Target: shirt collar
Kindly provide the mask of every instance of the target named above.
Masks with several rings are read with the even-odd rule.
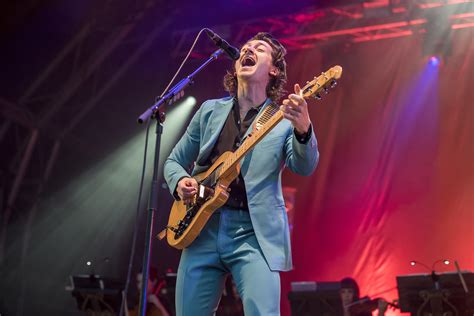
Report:
[[[259,111],[261,110],[263,106],[269,103],[271,103],[271,99],[269,98],[267,98],[264,102],[256,106],[251,107],[250,110],[254,110]],[[234,106],[237,106],[238,104],[238,99],[237,97],[233,97]]]

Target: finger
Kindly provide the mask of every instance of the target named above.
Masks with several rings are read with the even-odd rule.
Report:
[[[294,86],[294,90],[296,95],[302,96],[301,89],[298,83],[297,82]]]
[[[193,186],[193,182],[190,180],[189,180],[185,182],[185,186],[188,187],[192,187]]]
[[[285,118],[291,121],[295,120],[294,119],[294,116],[290,113],[287,112],[283,112],[284,119]]]
[[[288,97],[290,100],[294,102],[298,105],[302,104],[304,102],[304,98],[302,96],[294,94],[290,94]]]
[[[301,106],[292,104],[288,106],[289,110],[287,111],[289,112],[293,115],[296,116],[302,113],[302,109]]]
[[[197,190],[196,191],[193,187],[193,189],[185,189],[181,190],[184,192],[182,193],[188,195],[192,195],[196,194]]]
[[[295,114],[297,114],[301,113],[302,109],[300,105],[291,105],[289,106],[290,110],[291,111]]]
[[[292,111],[293,111],[293,107],[290,105],[282,105],[281,104],[280,109],[283,113],[288,113]]]
[[[197,182],[193,183],[195,182],[190,182],[189,184],[188,182],[184,188],[188,190],[197,190],[198,186]]]
[[[185,183],[181,186],[184,190],[184,188],[187,189],[193,188],[193,185],[190,183]]]

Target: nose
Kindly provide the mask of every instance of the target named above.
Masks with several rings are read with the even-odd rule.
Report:
[[[251,47],[245,47],[247,48],[243,48],[242,51],[242,55],[244,55],[248,52],[250,51],[253,55],[254,53],[254,49]]]

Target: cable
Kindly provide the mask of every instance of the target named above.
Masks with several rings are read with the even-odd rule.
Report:
[[[134,256],[136,247],[136,243],[139,221],[141,199],[143,191],[143,186],[146,167],[146,161],[148,145],[149,132],[149,128],[151,124],[151,120],[148,120],[147,125],[146,131],[144,153],[142,171],[140,182],[140,186],[139,191],[137,205],[135,220],[134,230],[132,239],[132,243],[131,252],[129,260],[127,276],[124,290],[122,296],[122,302],[119,315],[122,316],[123,314],[123,308],[126,303],[126,299],[128,292],[130,282]]]
[[[133,263],[133,259],[135,254],[139,220],[141,205],[141,199],[143,191],[143,186],[145,174],[146,166],[146,161],[148,146],[149,131],[151,120],[148,120],[147,125],[145,138],[145,142],[143,163],[137,205],[133,235],[132,239],[132,243],[128,267],[127,276],[124,289],[122,293],[122,301],[119,314],[121,316],[123,316],[124,308],[127,301],[126,300],[128,293],[130,282],[132,270]],[[204,28],[199,31],[192,45],[180,66],[162,93],[159,98],[163,97],[175,79],[178,75],[185,63],[188,59],[196,44],[200,36],[205,29]]]
[[[204,28],[200,30],[195,39],[191,47],[188,52],[183,61],[179,67],[175,74],[167,86],[162,93],[159,98],[162,98],[167,91],[181,70],[185,63],[189,57],[195,46],[200,36],[205,29],[207,29],[208,28]]]

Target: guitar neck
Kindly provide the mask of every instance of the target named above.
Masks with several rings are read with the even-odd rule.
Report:
[[[259,119],[258,117],[253,131],[249,134],[245,140],[237,150],[226,158],[217,171],[217,177],[225,176],[229,171],[232,172],[243,157],[267,134],[284,118],[282,110],[273,109],[277,111],[275,112],[272,110],[268,112],[264,111]],[[320,92],[324,90],[327,94],[329,89],[335,87],[336,83],[336,80],[340,78],[342,74],[342,66],[336,65],[306,84],[301,90],[301,96],[306,99],[310,97],[321,99]]]
[[[225,175],[228,171],[233,169],[248,152],[257,144],[284,118],[282,110],[278,110],[273,116],[269,117],[267,121],[263,124],[259,126],[257,125],[251,133],[249,133],[245,140],[237,150],[225,160],[220,169],[218,173],[218,177]]]

